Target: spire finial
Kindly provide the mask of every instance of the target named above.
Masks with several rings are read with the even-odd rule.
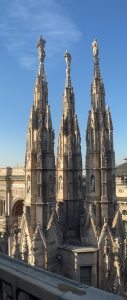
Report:
[[[97,78],[97,77],[101,78],[99,66],[99,54],[98,43],[96,39],[94,39],[92,43],[93,54],[94,60],[94,77]]]
[[[92,45],[93,51],[94,61],[97,61],[98,59],[99,50],[98,49],[98,44],[96,39],[94,39],[93,43],[92,41]]]
[[[38,47],[39,59],[39,75],[44,75],[44,65],[45,51],[44,49],[46,41],[42,38],[42,35],[41,35],[38,42],[37,47]]]
[[[66,66],[66,82],[65,86],[70,88],[71,86],[71,79],[70,75],[71,63],[71,55],[68,51],[67,49],[65,54],[64,58],[65,56]]]

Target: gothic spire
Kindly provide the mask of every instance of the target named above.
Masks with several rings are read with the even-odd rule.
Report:
[[[94,39],[94,41],[92,43],[93,54],[94,62],[94,78],[96,78],[100,77],[99,61],[99,53],[98,44],[96,39]]]
[[[94,41],[92,43],[93,54],[94,62],[94,78],[91,87],[91,98],[92,106],[94,110],[104,111],[105,107],[105,91],[103,82],[100,71],[99,62],[99,53],[98,44],[96,39],[94,39]]]
[[[65,54],[64,58],[65,56],[66,66],[66,78],[65,87],[70,88],[71,88],[71,78],[70,74],[71,66],[71,55],[68,51],[67,49]]]
[[[42,38],[42,34],[40,37],[37,45],[39,58],[39,67],[38,72],[36,77],[34,93],[34,103],[36,107],[45,108],[48,103],[48,90],[47,86],[45,70],[44,69],[44,65],[45,51],[44,49],[46,41]]]
[[[45,78],[44,65],[45,51],[44,49],[46,41],[42,38],[42,35],[41,35],[38,42],[37,47],[38,47],[39,59],[39,72],[38,72],[40,76],[43,76],[41,77]]]

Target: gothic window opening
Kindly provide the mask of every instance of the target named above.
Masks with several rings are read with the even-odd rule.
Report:
[[[58,188],[60,192],[63,188],[63,179],[61,175],[60,174],[59,179]]]
[[[5,212],[5,201],[2,199],[0,199],[0,216],[2,216]]]
[[[91,193],[95,193],[95,176],[93,175],[91,175]]]

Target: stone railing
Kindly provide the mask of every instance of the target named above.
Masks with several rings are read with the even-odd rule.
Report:
[[[61,276],[55,274],[29,265],[21,261],[12,258],[2,254],[0,254],[0,300],[59,300],[92,300],[103,300],[107,299],[112,300],[119,300],[124,298],[93,288],[65,278]]]

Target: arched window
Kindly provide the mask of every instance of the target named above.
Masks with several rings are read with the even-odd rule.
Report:
[[[91,175],[91,193],[95,193],[95,176],[93,175]]]
[[[2,199],[0,199],[0,216],[2,216],[5,212],[5,201]]]
[[[63,189],[63,179],[61,175],[59,177],[58,187],[59,191]]]
[[[17,217],[21,217],[23,213],[23,207],[24,205],[23,200],[17,200],[13,207],[12,212],[12,216]]]

